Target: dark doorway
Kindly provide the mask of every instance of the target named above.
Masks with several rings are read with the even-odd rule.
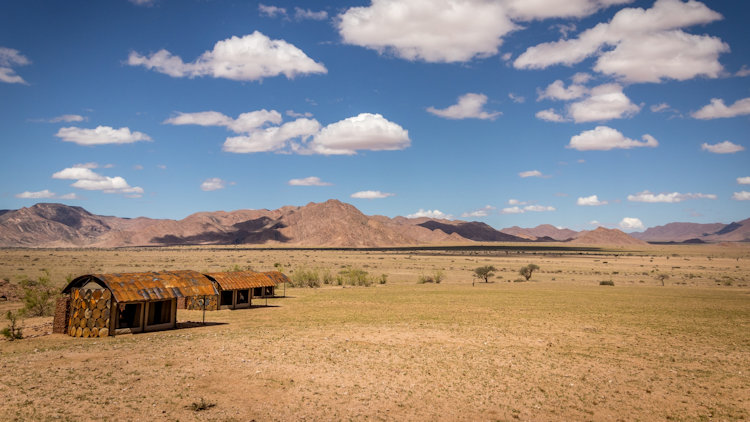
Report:
[[[232,306],[233,304],[233,293],[235,293],[231,290],[221,291],[220,306]]]
[[[249,302],[249,289],[246,289],[242,290],[238,290],[237,293],[237,300],[236,302],[238,305],[243,304],[248,304]]]
[[[143,303],[133,303],[131,304],[119,304],[117,326],[117,328],[139,328],[141,324],[140,325],[140,320],[142,309]]]
[[[172,300],[161,301],[153,302],[149,303],[147,322],[147,325],[156,325],[163,324],[171,322],[171,310]]]

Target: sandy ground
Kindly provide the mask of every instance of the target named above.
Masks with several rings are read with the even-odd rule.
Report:
[[[376,274],[388,273],[389,284],[354,288],[287,289],[288,297],[269,300],[269,307],[206,313],[206,327],[188,322],[202,319],[199,311],[178,311],[181,329],[100,339],[82,339],[44,334],[51,329],[51,317],[23,320],[29,339],[0,344],[0,420],[97,419],[236,420],[750,420],[750,272],[747,248],[696,247],[581,255],[573,254],[455,255],[415,253],[163,250],[127,251],[4,251],[0,272],[15,282],[17,274],[2,268],[60,268],[57,273],[66,274],[71,256],[95,269],[110,271],[123,263],[129,268],[163,268],[211,259],[220,270],[234,263],[262,268],[280,262],[288,271],[302,267],[338,268],[352,264]],[[491,283],[473,282],[469,269],[489,263],[502,269]],[[518,278],[517,268],[531,261],[543,267],[528,283],[506,282]],[[438,269],[445,271],[446,279],[442,284],[416,284],[417,275]],[[663,271],[671,274],[664,287],[653,275]],[[598,281],[613,279],[615,287],[599,286]],[[203,411],[193,409],[200,402],[213,405]],[[21,305],[0,302],[0,311]]]

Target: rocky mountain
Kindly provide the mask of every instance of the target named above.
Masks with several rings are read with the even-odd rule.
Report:
[[[649,228],[643,232],[630,234],[635,238],[650,242],[688,242],[693,243],[708,242],[712,243],[719,242],[745,242],[750,241],[750,219],[746,219],[741,221],[728,224],[718,223],[706,224],[677,222],[655,227]]]
[[[549,224],[544,224],[531,228],[523,228],[516,226],[502,229],[501,232],[515,236],[529,239],[530,240],[535,240],[543,238],[547,238],[558,241],[564,241],[574,238],[578,232],[565,228],[561,229]]]
[[[568,242],[574,244],[607,245],[647,245],[648,243],[642,240],[637,239],[617,229],[609,229],[602,227],[598,227],[597,229],[589,231],[582,231],[578,233],[574,239]]]

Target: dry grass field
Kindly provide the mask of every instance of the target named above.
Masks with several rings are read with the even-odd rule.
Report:
[[[285,298],[269,299],[269,307],[206,313],[207,326],[191,323],[202,319],[199,311],[178,311],[182,329],[97,339],[83,339],[45,333],[51,330],[51,317],[23,320],[28,338],[16,342],[0,341],[0,420],[96,419],[227,420],[750,420],[750,249],[745,245],[696,245],[597,250],[535,250],[364,251],[185,248],[94,250],[0,250],[0,278],[12,300],[0,303],[1,312],[22,306],[13,296],[13,287],[24,277],[38,277],[45,268],[60,288],[69,274],[186,269],[217,272],[238,266],[267,271],[280,266],[288,275],[304,268],[335,272],[352,265],[376,276],[387,274],[387,284],[362,287],[287,288]],[[472,268],[490,264],[500,269],[489,284],[472,279]],[[528,282],[517,282],[519,267],[533,262],[541,267]],[[417,284],[418,278],[441,270],[445,277],[441,284]],[[662,286],[657,274],[669,274]],[[612,281],[614,286],[600,286],[600,281]]]

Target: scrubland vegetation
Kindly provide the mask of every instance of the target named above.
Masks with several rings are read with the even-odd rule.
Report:
[[[750,247],[740,246],[647,247],[641,250],[559,251],[350,251],[206,249],[196,248],[113,250],[1,250],[0,278],[8,278],[2,293],[11,299],[0,304],[2,314],[24,308],[22,280],[37,280],[49,269],[50,284],[59,290],[71,274],[182,269],[212,272],[235,267],[284,271],[292,281],[284,298],[269,299],[269,307],[206,313],[207,325],[202,327],[200,311],[178,311],[181,329],[100,339],[81,339],[44,333],[51,328],[51,318],[26,316],[19,320],[24,339],[0,342],[0,415],[9,420],[84,419],[334,420],[347,419],[428,420],[750,420],[750,268]],[[494,266],[489,282],[476,282],[475,268]],[[531,263],[539,266],[527,282],[518,269]]]

